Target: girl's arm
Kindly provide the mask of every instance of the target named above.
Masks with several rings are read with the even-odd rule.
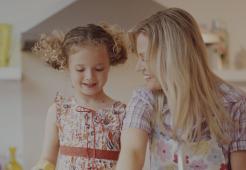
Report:
[[[134,128],[127,128],[122,131],[121,140],[121,150],[119,158],[117,165],[117,170],[142,170],[144,164],[145,158],[146,148],[148,140],[148,133],[145,131],[140,129]]]
[[[54,103],[49,109],[47,114],[45,130],[44,143],[42,151],[41,158],[42,159],[46,160],[54,164],[56,163],[57,156],[58,152],[59,146],[58,130],[56,124],[56,106]]]
[[[51,166],[55,167],[58,152],[59,148],[58,131],[56,124],[56,106],[54,103],[49,109],[47,115],[45,127],[44,143],[43,146],[40,160],[38,164],[32,169],[40,169],[38,168],[46,169],[42,167],[44,167],[48,166],[51,167]]]

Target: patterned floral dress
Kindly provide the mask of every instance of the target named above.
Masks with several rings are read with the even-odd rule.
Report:
[[[124,122],[123,129],[128,128],[138,128],[147,132],[149,136],[150,162],[150,170],[230,170],[230,152],[246,150],[246,94],[243,92],[227,84],[220,84],[219,89],[222,95],[222,99],[224,106],[234,121],[239,122],[239,127],[231,134],[232,140],[230,144],[222,146],[211,136],[207,127],[204,127],[204,133],[201,141],[190,143],[183,143],[173,139],[168,131],[171,130],[171,114],[166,102],[165,102],[162,113],[162,126],[151,123],[151,117],[155,114],[153,108],[155,100],[151,91],[147,89],[143,88],[136,90],[127,107]],[[166,130],[162,130],[164,126]]]
[[[59,170],[109,170],[113,168],[116,164],[118,157],[120,149],[120,137],[122,125],[122,121],[125,113],[125,105],[120,102],[115,102],[112,107],[103,109],[96,111],[87,107],[84,107],[77,104],[75,97],[65,98],[58,93],[55,101],[57,109],[57,124],[59,135],[59,144],[60,146],[57,161],[56,169]]]

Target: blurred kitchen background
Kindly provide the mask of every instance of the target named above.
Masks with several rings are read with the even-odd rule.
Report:
[[[52,102],[57,91],[61,90],[68,94],[71,90],[71,85],[67,74],[63,72],[58,72],[53,70],[45,65],[41,58],[30,53],[30,49],[32,45],[39,37],[41,33],[50,32],[55,29],[66,31],[74,27],[90,23],[97,23],[104,22],[121,26],[124,30],[128,30],[136,23],[154,13],[167,7],[180,7],[190,12],[196,19],[200,25],[204,41],[208,47],[210,65],[217,74],[223,78],[245,90],[246,86],[246,14],[245,9],[246,5],[246,1],[242,0],[208,0],[204,1],[190,0],[89,0],[9,0],[0,0],[0,164],[8,161],[8,148],[14,145],[17,149],[17,159],[23,165],[24,169],[29,170],[34,163],[38,160],[40,154],[43,141],[44,131],[44,125],[47,109]],[[141,76],[134,71],[136,58],[129,56],[127,63],[116,68],[112,68],[106,88],[107,92],[116,99],[127,102],[133,89],[140,85],[144,82]],[[9,59],[3,58],[7,51],[3,47],[6,35],[10,35]]]

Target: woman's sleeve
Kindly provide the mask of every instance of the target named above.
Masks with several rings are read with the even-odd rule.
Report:
[[[130,128],[136,128],[141,129],[145,131],[149,134],[150,134],[152,129],[151,126],[151,119],[153,112],[154,109],[153,108],[154,99],[153,95],[150,90],[149,90],[142,88],[140,89],[135,90],[127,106],[126,111],[125,117],[123,123],[123,129]]]
[[[235,128],[234,132],[232,136],[232,142],[230,145],[230,152],[237,151],[242,151],[242,150],[246,151],[246,97],[244,97],[236,103],[234,105],[232,111],[233,109],[233,117],[238,123],[239,127]]]

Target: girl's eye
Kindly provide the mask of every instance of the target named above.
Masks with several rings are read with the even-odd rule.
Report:
[[[86,69],[82,68],[80,68],[75,70],[78,72],[82,72]]]
[[[95,70],[99,72],[104,71],[104,68],[95,68]]]

